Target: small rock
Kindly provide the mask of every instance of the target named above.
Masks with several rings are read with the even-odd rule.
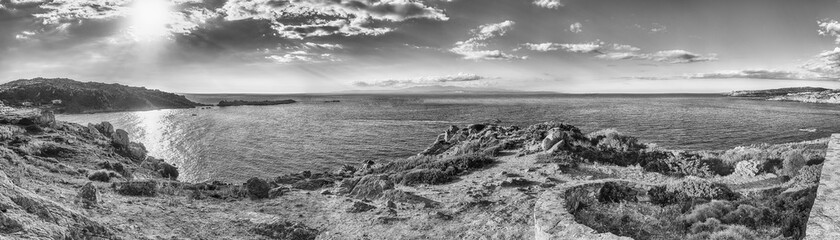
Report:
[[[93,125],[93,127],[97,130],[103,135],[107,137],[109,137],[113,136],[115,131],[111,123],[107,122],[101,122],[101,123]]]
[[[351,196],[358,199],[376,199],[382,197],[385,190],[394,189],[394,184],[387,175],[368,175],[361,178],[355,185],[350,193]]]
[[[82,187],[78,189],[77,194],[77,201],[85,208],[92,208],[97,206],[100,198],[99,192],[95,186],[90,182],[89,182]]]
[[[397,208],[397,206],[393,201],[389,200],[386,201],[386,206],[389,208]]]
[[[312,175],[311,171],[304,171],[300,172],[300,175],[304,177],[305,178],[310,178]]]
[[[271,187],[266,181],[256,177],[254,177],[244,182],[244,187],[246,188],[251,199],[257,199],[268,198]]]
[[[292,184],[292,187],[296,189],[308,190],[310,191],[319,189],[327,186],[333,183],[332,182],[332,181],[325,179],[306,179],[298,181]]]
[[[279,197],[283,195],[287,192],[290,191],[288,188],[282,187],[276,187],[278,188],[274,188],[269,191],[269,198],[275,198]]]
[[[328,190],[324,189],[326,190],[323,190],[319,193],[322,195],[332,195],[332,193]]]
[[[511,178],[513,179],[504,180],[500,185],[503,187],[521,187],[528,186],[532,184],[532,182],[523,178]]]
[[[159,168],[158,172],[160,173],[162,177],[167,178],[172,180],[176,180],[178,178],[179,174],[177,167],[165,162],[161,162],[163,163],[158,164]]]
[[[373,206],[360,201],[355,201],[352,206],[349,208],[347,210],[348,213],[356,213],[365,212],[374,209],[375,207]]]
[[[435,212],[430,214],[430,217],[433,219],[437,219],[446,221],[454,219],[453,218],[452,216],[447,214],[440,211],[435,211]]]

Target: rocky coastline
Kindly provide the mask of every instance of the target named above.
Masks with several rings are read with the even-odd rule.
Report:
[[[608,130],[585,134],[574,126],[551,122],[525,127],[480,124],[446,129],[426,150],[410,158],[386,162],[367,161],[355,166],[346,165],[329,172],[301,172],[268,179],[252,178],[241,184],[213,181],[197,183],[179,182],[177,166],[148,155],[142,144],[132,142],[127,133],[105,122],[86,126],[56,121],[51,112],[30,112],[0,116],[0,228],[0,236],[12,239],[385,239],[403,238],[460,239],[624,239],[667,234],[686,239],[705,239],[711,236],[734,236],[738,239],[801,239],[806,219],[825,154],[825,140],[788,144],[749,146],[723,151],[682,152],[660,149],[640,143],[634,138]],[[675,223],[649,222],[651,218],[671,217]],[[740,212],[738,216],[710,214],[718,212]],[[660,215],[643,216],[645,211]]]
[[[786,101],[810,103],[840,104],[840,90],[835,90],[823,88],[813,88],[807,87],[805,88],[784,88],[778,89],[758,90],[736,91],[729,93],[728,96],[735,97],[751,97],[774,101]]]

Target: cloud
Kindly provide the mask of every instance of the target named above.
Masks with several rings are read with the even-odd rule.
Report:
[[[363,87],[400,87],[423,86],[448,84],[451,85],[465,85],[465,83],[473,83],[487,78],[475,74],[459,73],[455,75],[439,76],[430,76],[413,79],[404,79],[398,80],[394,79],[370,82],[358,81],[353,83],[354,86]]]
[[[343,46],[340,44],[318,43],[308,42],[307,42],[303,44],[303,45],[309,48],[321,49],[332,50],[343,49]]]
[[[757,69],[757,70],[726,71],[711,73],[702,73],[687,75],[686,78],[697,79],[718,79],[737,78],[760,79],[789,80],[818,80],[826,78],[816,73],[798,71],[776,70]]]
[[[569,32],[570,31],[574,33],[578,33],[582,32],[582,24],[580,22],[576,22],[572,24],[571,24],[569,28]]]
[[[822,52],[813,59],[807,62],[803,65],[801,67],[809,71],[820,74],[826,77],[836,78],[840,78],[840,47],[836,47],[835,49]]]
[[[488,24],[482,25],[477,28],[470,31],[472,37],[468,40],[456,42],[454,47],[449,50],[451,52],[462,56],[462,58],[470,60],[502,60],[523,59],[528,58],[513,55],[505,53],[500,50],[492,50],[482,49],[487,47],[487,41],[499,37],[504,36],[508,31],[512,30],[516,22],[508,20],[498,23]]]
[[[341,61],[328,53],[320,53],[322,54],[311,53],[304,51],[293,51],[285,54],[279,55],[269,55],[265,57],[265,58],[277,63],[285,64],[294,63],[313,63],[330,62]]]
[[[526,49],[534,51],[544,52],[555,51],[561,51],[577,53],[600,53],[600,51],[603,47],[603,43],[598,41],[594,42],[586,43],[571,44],[551,43],[526,43],[521,46]]]
[[[717,60],[716,55],[712,54],[706,55],[702,55],[683,50],[670,50],[660,51],[653,53],[641,53],[641,49],[633,46],[613,43],[614,44],[606,44],[599,40],[593,42],[572,44],[564,43],[524,43],[521,48],[539,52],[560,51],[575,53],[592,53],[597,54],[595,57],[608,60],[646,60],[671,63],[686,63],[712,61]]]
[[[840,22],[834,20],[828,19],[825,19],[817,21],[819,27],[818,32],[819,35],[824,36],[834,37],[836,43],[840,44]]]
[[[559,0],[533,0],[533,4],[543,8],[556,9],[563,7],[564,7],[564,4]]]
[[[427,6],[420,2],[405,0],[319,0],[297,1],[257,0],[230,0],[221,9],[226,15],[225,19],[232,21],[246,19],[256,19],[269,20],[279,35],[286,38],[295,39],[335,35],[347,36],[364,35],[380,35],[392,31],[391,27],[372,27],[377,22],[399,22],[411,19],[426,19],[444,21],[449,19],[442,10]]]

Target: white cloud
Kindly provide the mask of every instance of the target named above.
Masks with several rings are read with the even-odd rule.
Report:
[[[356,86],[363,87],[404,87],[417,86],[440,85],[468,85],[487,78],[485,77],[474,74],[463,73],[459,73],[455,75],[437,76],[429,76],[412,79],[395,79],[367,82],[363,81],[359,81],[352,83]]]
[[[576,22],[572,24],[571,24],[569,28],[569,32],[570,31],[574,33],[578,33],[582,32],[582,24],[580,22]]]
[[[817,21],[819,27],[818,32],[819,35],[826,36],[834,37],[836,43],[840,44],[840,22],[839,22],[835,20],[824,19],[824,20]]]
[[[306,43],[302,44],[308,48],[319,49],[332,50],[343,49],[343,45],[339,44],[319,43],[307,42]]]
[[[687,78],[698,79],[714,79],[737,78],[762,79],[800,80],[812,80],[825,79],[824,77],[818,74],[810,72],[779,70],[756,69],[754,70],[724,71],[712,73],[705,73],[691,74],[686,76]]]
[[[526,43],[522,45],[522,48],[534,51],[546,52],[553,51],[562,51],[574,53],[595,53],[597,58],[609,60],[627,60],[631,59],[642,60],[646,60],[671,63],[686,63],[710,61],[717,60],[716,55],[712,54],[706,55],[701,55],[683,50],[670,50],[660,51],[653,53],[641,53],[639,48],[633,46],[620,44],[606,44],[599,40],[588,43],[566,44],[554,43]]]
[[[840,47],[836,47],[835,49],[822,52],[813,59],[804,64],[802,67],[803,68],[812,72],[820,74],[826,77],[836,78],[840,78]]]
[[[373,21],[399,22],[411,19],[427,19],[445,21],[449,19],[442,10],[424,5],[422,2],[406,0],[367,0],[363,1],[349,0],[321,0],[299,1],[253,0],[230,0],[222,8],[227,20],[256,19],[270,20],[279,35],[286,38],[297,39],[312,37],[336,35],[350,36],[359,35],[380,35],[392,31],[392,28],[384,27],[370,27]]]
[[[557,9],[561,7],[564,7],[564,4],[559,0],[533,0],[533,4],[538,6],[540,7],[552,9]]]
[[[265,57],[267,59],[277,63],[287,64],[292,63],[311,63],[334,62],[341,60],[328,53],[312,53],[300,50],[294,51],[283,54],[272,54]]]
[[[487,41],[488,41],[494,38],[504,36],[509,31],[513,29],[515,22],[509,20],[498,23],[481,25],[476,29],[470,30],[473,37],[467,40],[456,42],[454,47],[449,50],[451,52],[462,56],[462,58],[470,60],[502,60],[523,59],[528,58],[513,55],[505,53],[499,50],[488,50],[483,48],[487,47]]]

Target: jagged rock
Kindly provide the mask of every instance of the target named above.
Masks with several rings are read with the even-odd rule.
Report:
[[[332,195],[332,191],[331,193],[330,191],[326,189],[324,190],[323,190],[319,193],[322,195]]]
[[[128,148],[124,150],[124,155],[128,157],[136,162],[141,162],[146,159],[147,155],[147,151],[144,145],[140,143],[136,143],[133,142],[129,143]]]
[[[387,200],[386,203],[386,207],[391,208],[397,208],[397,206],[395,202],[391,200]]]
[[[269,191],[269,198],[275,198],[279,197],[283,195],[287,192],[290,191],[288,188],[284,187],[276,187],[278,188],[274,188]]]
[[[761,171],[763,167],[761,161],[757,160],[748,160],[744,161],[736,162],[734,173],[741,176],[745,176],[750,177],[758,175]]]
[[[358,170],[356,168],[350,165],[344,164],[346,165],[342,165],[342,167],[335,171],[334,170],[334,175],[342,176],[346,177],[351,176]]]
[[[354,178],[350,179],[345,179],[340,182],[338,186],[337,194],[338,194],[342,195],[351,193],[351,192],[357,183],[359,182],[360,178]]]
[[[43,110],[36,116],[35,116],[33,120],[35,124],[42,126],[50,127],[54,127],[56,122],[54,113],[51,111],[47,110]]]
[[[394,184],[387,175],[368,175],[361,178],[355,185],[349,195],[358,199],[376,199],[382,197],[385,190],[394,189]]]
[[[332,182],[332,181],[325,179],[306,179],[293,183],[292,186],[293,188],[305,190],[316,190],[327,186],[333,183]]]
[[[121,149],[126,149],[129,147],[130,141],[128,133],[125,130],[121,129],[117,129],[112,136],[112,143],[116,148]]]
[[[106,121],[98,124],[93,125],[101,134],[107,137],[110,137],[114,135],[115,131],[111,123],[110,123]]]
[[[89,208],[96,207],[100,199],[99,192],[95,186],[90,182],[89,182],[82,187],[78,189],[77,194],[77,202],[81,204],[85,208]]]
[[[179,174],[177,167],[165,162],[163,162],[157,165],[159,166],[158,172],[160,173],[162,177],[167,178],[172,180],[176,180],[178,178]]]
[[[246,188],[251,199],[260,199],[269,197],[269,192],[271,188],[270,184],[264,180],[254,177],[244,182],[244,187]]]
[[[118,193],[122,195],[135,196],[155,196],[157,191],[157,182],[153,180],[142,180],[138,181],[132,181],[118,182],[112,183],[112,188]]]
[[[364,203],[360,201],[357,201],[353,203],[353,205],[346,210],[349,213],[356,213],[365,212],[374,209],[375,207],[371,205]]]
[[[488,126],[484,124],[472,124],[467,127],[467,128],[470,135],[478,133],[485,129]]]
[[[499,186],[506,187],[523,187],[528,186],[534,184],[534,182],[528,180],[523,178],[513,178],[502,181]]]
[[[299,223],[293,223],[285,221],[278,221],[278,222],[258,224],[250,230],[254,233],[275,239],[302,240],[315,240],[319,233],[317,229],[311,228]]]

